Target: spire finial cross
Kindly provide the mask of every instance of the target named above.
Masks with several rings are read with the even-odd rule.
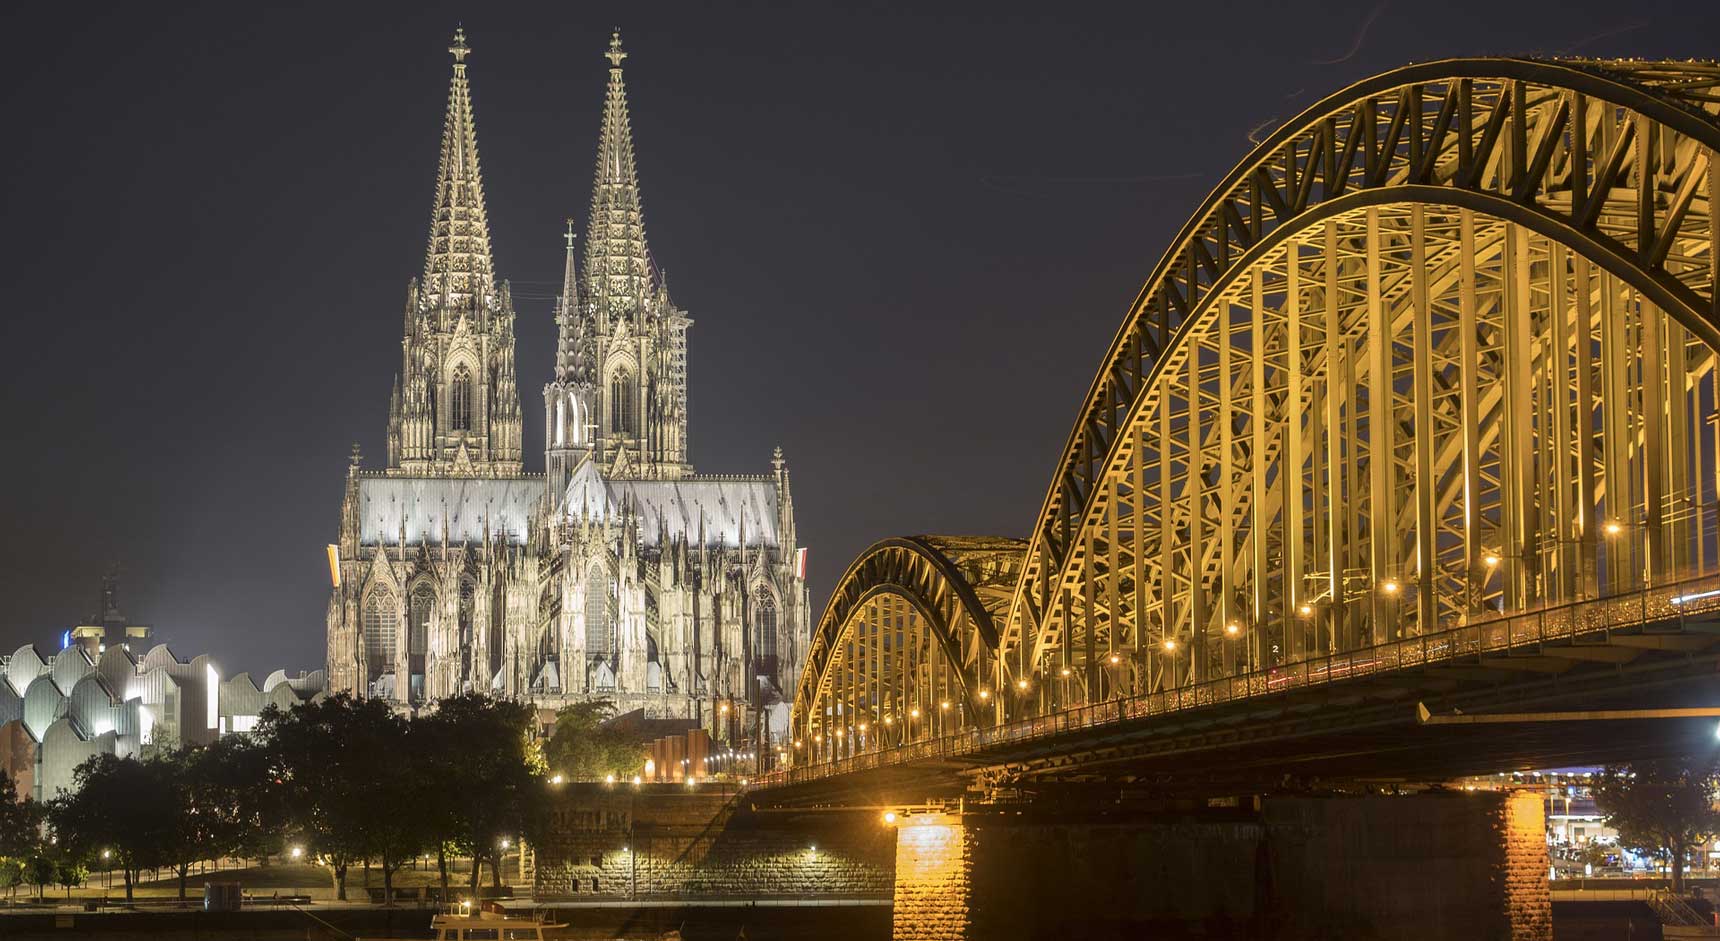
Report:
[[[568,217],[565,221],[567,228],[564,236],[566,241],[567,249],[571,252],[576,235],[574,229],[574,220]]]
[[[618,27],[612,33],[612,37],[609,49],[604,56],[611,61],[613,68],[620,68],[622,61],[629,55],[623,51]]]
[[[458,26],[448,51],[454,56],[456,64],[463,65],[470,52],[462,26]]]

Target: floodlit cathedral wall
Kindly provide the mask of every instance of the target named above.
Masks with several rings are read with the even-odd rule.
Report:
[[[786,734],[788,705],[810,634],[803,551],[797,546],[788,471],[779,449],[762,475],[696,474],[688,451],[687,334],[693,320],[673,303],[647,244],[617,36],[613,41],[583,260],[579,264],[570,222],[551,376],[545,387],[545,474],[526,473],[520,461],[519,399],[514,370],[514,312],[507,284],[495,279],[479,164],[463,33],[457,36],[425,273],[407,289],[402,368],[390,402],[387,467],[366,470],[355,453],[346,482],[327,619],[329,687],[411,708],[472,690],[549,704],[601,697],[655,717],[715,717],[719,702],[732,705],[749,731],[760,718],[775,738]]]

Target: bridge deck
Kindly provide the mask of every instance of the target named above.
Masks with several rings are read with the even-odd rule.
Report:
[[[1643,758],[1698,737],[1714,738],[1713,720],[1539,722],[1516,725],[1421,725],[1415,707],[1424,701],[1433,712],[1477,714],[1531,710],[1648,709],[1719,705],[1720,575],[1524,613],[1234,677],[1073,708],[1025,720],[784,769],[761,777],[754,798],[762,803],[806,803],[864,791],[877,799],[957,793],[979,776],[998,773],[1021,786],[1050,781],[1146,781],[1173,788],[1179,783],[1206,788],[1226,781],[1245,787],[1284,777],[1425,780],[1467,774],[1618,759],[1622,749]]]

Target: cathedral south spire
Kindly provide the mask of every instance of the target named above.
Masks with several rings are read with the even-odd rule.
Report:
[[[647,246],[622,65],[626,56],[617,30],[605,55],[610,63],[587,232],[585,269],[598,322],[606,331],[613,319],[639,313],[642,300],[651,295],[651,263]]]
[[[641,195],[622,64],[628,57],[617,30],[603,56],[610,63],[601,119],[584,258],[585,295],[579,301],[575,352],[589,390],[587,403],[592,431],[586,451],[614,479],[680,478],[692,474],[687,445],[687,332],[693,321],[673,305],[655,270],[646,239]]]
[[[466,61],[471,52],[462,28],[456,30],[449,50],[454,62],[444,126],[430,235],[423,279],[424,290],[447,295],[454,306],[463,307],[490,291],[493,270],[489,231],[480,172],[475,126]]]

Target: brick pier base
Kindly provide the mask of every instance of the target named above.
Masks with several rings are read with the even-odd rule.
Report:
[[[1076,818],[987,814],[909,816],[897,826],[893,934],[896,941],[936,941],[1001,937],[1070,940],[1092,936],[1453,939],[1551,941],[1551,924],[1542,803],[1531,793],[1435,793],[1401,797],[1266,798],[1255,807],[1226,814],[1121,818],[1100,812]]]

